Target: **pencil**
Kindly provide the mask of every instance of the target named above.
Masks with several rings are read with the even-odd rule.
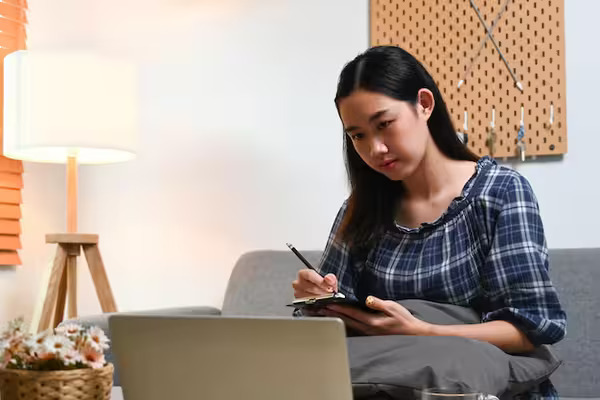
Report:
[[[316,272],[322,277],[324,276],[316,270],[306,259],[292,244],[288,243],[286,243],[287,246],[308,268]],[[338,292],[334,290],[333,292],[335,296]]]
[[[316,271],[316,270],[305,258],[292,244],[288,243],[286,243],[287,246],[308,268],[313,270]]]

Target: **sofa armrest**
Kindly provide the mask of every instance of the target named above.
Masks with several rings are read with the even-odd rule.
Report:
[[[86,326],[97,326],[104,330],[107,335],[109,334],[108,327],[108,318],[112,315],[129,313],[139,315],[154,315],[161,316],[166,315],[183,316],[206,315],[220,315],[221,311],[217,308],[208,306],[192,306],[188,307],[182,307],[158,309],[139,311],[112,313],[106,313],[79,317],[72,319],[63,321],[60,325],[64,325],[70,323],[80,324]]]
[[[139,311],[112,313],[106,313],[79,317],[72,319],[63,321],[60,325],[64,325],[70,323],[80,324],[86,326],[98,326],[109,336],[108,318],[112,315],[117,314],[125,314],[129,313],[139,315],[154,315],[161,316],[168,315],[178,316],[211,315],[220,315],[221,311],[217,308],[208,306],[192,306],[188,307],[183,307],[156,309]]]
[[[188,307],[184,307],[170,308],[128,312],[108,313],[86,316],[79,317],[72,319],[63,321],[60,326],[70,323],[74,323],[86,326],[96,326],[102,329],[110,340],[110,336],[108,320],[111,315],[122,314],[148,315],[165,316],[191,316],[214,315],[221,315],[221,311],[217,308],[208,306],[192,306]],[[106,361],[114,364],[114,358],[110,348],[105,353]],[[117,367],[115,364],[113,379],[113,386],[120,386],[118,378]]]

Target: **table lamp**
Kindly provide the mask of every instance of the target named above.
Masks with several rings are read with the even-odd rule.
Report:
[[[135,69],[129,63],[91,53],[61,52],[38,52],[30,50],[20,50],[7,55],[4,62],[4,155],[9,158],[36,162],[67,163],[67,233],[46,234],[46,243],[57,243],[57,249],[39,322],[38,331],[44,330],[61,323],[68,291],[68,317],[73,318],[77,315],[76,274],[77,257],[83,249],[103,312],[117,312],[115,302],[98,248],[98,235],[77,233],[77,164],[99,164],[125,161],[133,158],[136,141],[137,97]]]

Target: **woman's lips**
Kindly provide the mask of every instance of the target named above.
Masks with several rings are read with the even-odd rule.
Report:
[[[397,161],[398,160],[390,160],[379,164],[379,167],[382,169],[390,169],[394,167],[396,165]]]

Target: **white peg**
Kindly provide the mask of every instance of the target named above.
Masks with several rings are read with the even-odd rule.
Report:
[[[552,125],[554,120],[554,108],[553,103],[551,103],[550,108],[550,122],[549,120],[550,125]]]
[[[521,118],[520,125],[523,126],[524,126],[524,108],[525,107],[521,106]]]
[[[492,111],[492,119],[490,124],[491,128],[495,128],[495,108],[493,108]]]
[[[463,126],[465,133],[468,129],[468,113],[466,110],[464,113],[464,126]]]

